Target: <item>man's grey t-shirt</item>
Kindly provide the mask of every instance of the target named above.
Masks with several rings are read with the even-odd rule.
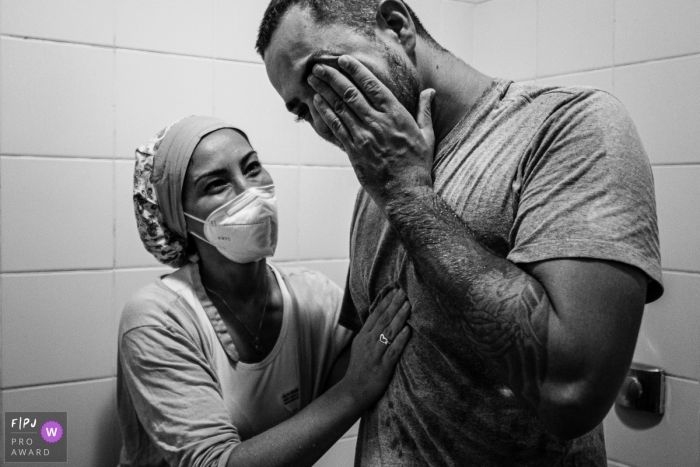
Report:
[[[647,301],[655,300],[662,293],[659,249],[652,172],[634,126],[621,104],[610,95],[594,89],[528,86],[497,80],[437,148],[433,169],[435,190],[473,232],[479,242],[495,254],[518,264],[557,258],[579,257],[618,261],[640,268],[649,278]],[[602,426],[574,441],[565,441],[547,432],[541,422],[508,388],[482,358],[472,350],[457,325],[441,313],[396,235],[374,202],[362,189],[357,198],[351,236],[351,261],[348,285],[356,311],[343,314],[341,323],[354,328],[367,318],[369,305],[383,288],[397,281],[407,293],[413,310],[410,322],[414,332],[385,396],[363,417],[356,461],[361,466],[544,466],[551,465],[606,466]]]

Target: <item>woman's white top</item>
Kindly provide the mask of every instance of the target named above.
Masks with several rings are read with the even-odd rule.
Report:
[[[231,451],[237,444],[286,420],[318,396],[338,355],[351,339],[351,333],[337,324],[343,296],[341,289],[319,273],[300,268],[286,270],[272,268],[282,294],[283,306],[282,326],[275,346],[263,361],[251,364],[241,362],[226,327],[202,286],[197,263],[191,263],[137,292],[123,310],[119,331],[118,406],[124,444],[121,464],[158,466],[225,465]]]

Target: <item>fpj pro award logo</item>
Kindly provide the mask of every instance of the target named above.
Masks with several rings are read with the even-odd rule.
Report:
[[[4,425],[5,431],[5,463],[32,462],[67,462],[67,412],[6,412]]]

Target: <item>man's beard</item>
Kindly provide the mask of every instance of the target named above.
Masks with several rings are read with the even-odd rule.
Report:
[[[411,71],[403,58],[384,44],[382,42],[383,54],[389,66],[391,73],[387,76],[383,76],[380,80],[386,85],[396,98],[416,120],[417,116],[421,88],[421,86],[417,77]]]

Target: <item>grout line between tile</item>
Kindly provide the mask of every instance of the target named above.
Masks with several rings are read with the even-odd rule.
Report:
[[[693,52],[689,53],[674,55],[658,58],[635,61],[622,63],[613,63],[613,67],[618,68],[622,68],[630,66],[635,66],[645,64],[651,64],[658,63],[670,60],[679,60],[691,58],[695,58],[700,57],[700,52]]]
[[[152,49],[111,45],[86,42],[46,38],[28,36],[9,34],[0,34],[0,37],[14,39],[57,44],[83,46],[88,47],[113,50],[117,51],[121,50],[139,52],[152,53],[177,57],[194,58],[232,63],[250,64],[263,66],[262,61],[257,61],[241,59],[230,59],[213,56],[190,54],[164,51]]]
[[[700,384],[700,380],[699,382],[698,379],[690,378],[686,376],[675,375],[673,374],[667,373],[664,375],[668,378],[672,378],[676,380],[679,380],[683,382],[691,383]]]
[[[700,161],[698,162],[680,162],[674,163],[676,162],[662,163],[651,163],[652,168],[674,167],[675,168],[683,167],[687,168],[691,168],[700,166]]]
[[[77,383],[92,382],[99,382],[103,381],[116,380],[116,376],[107,376],[109,377],[89,378],[85,378],[58,382],[44,383],[29,385],[24,385],[5,387],[1,388],[3,392],[9,392],[23,390],[27,389],[44,388],[63,386]]]
[[[30,159],[38,159],[48,161],[64,160],[79,161],[106,161],[134,163],[132,158],[93,156],[52,155],[21,154],[11,153],[0,153],[0,157]],[[353,168],[349,165],[332,165],[310,164],[302,164],[294,162],[288,163],[264,163],[265,167],[294,168],[310,168],[333,169],[345,169],[350,170]]]
[[[694,275],[699,275],[700,277],[700,270],[696,270],[694,271],[690,270],[672,269],[666,268],[662,268],[662,272],[667,273],[678,273]]]
[[[4,158],[34,159],[49,161],[67,160],[74,161],[102,161],[106,162],[129,161],[129,159],[116,158],[109,156],[110,157],[94,156],[82,156],[60,155],[42,155],[26,154],[2,153],[0,156]]]
[[[578,70],[561,74],[544,75],[535,77],[538,79],[544,79],[573,76],[575,75],[599,71],[614,70],[631,66],[658,63],[670,60],[676,60],[696,57],[700,57],[700,53],[690,53],[681,55],[665,57],[657,59],[646,60],[622,64],[618,64],[614,63],[609,66],[600,67]]]

